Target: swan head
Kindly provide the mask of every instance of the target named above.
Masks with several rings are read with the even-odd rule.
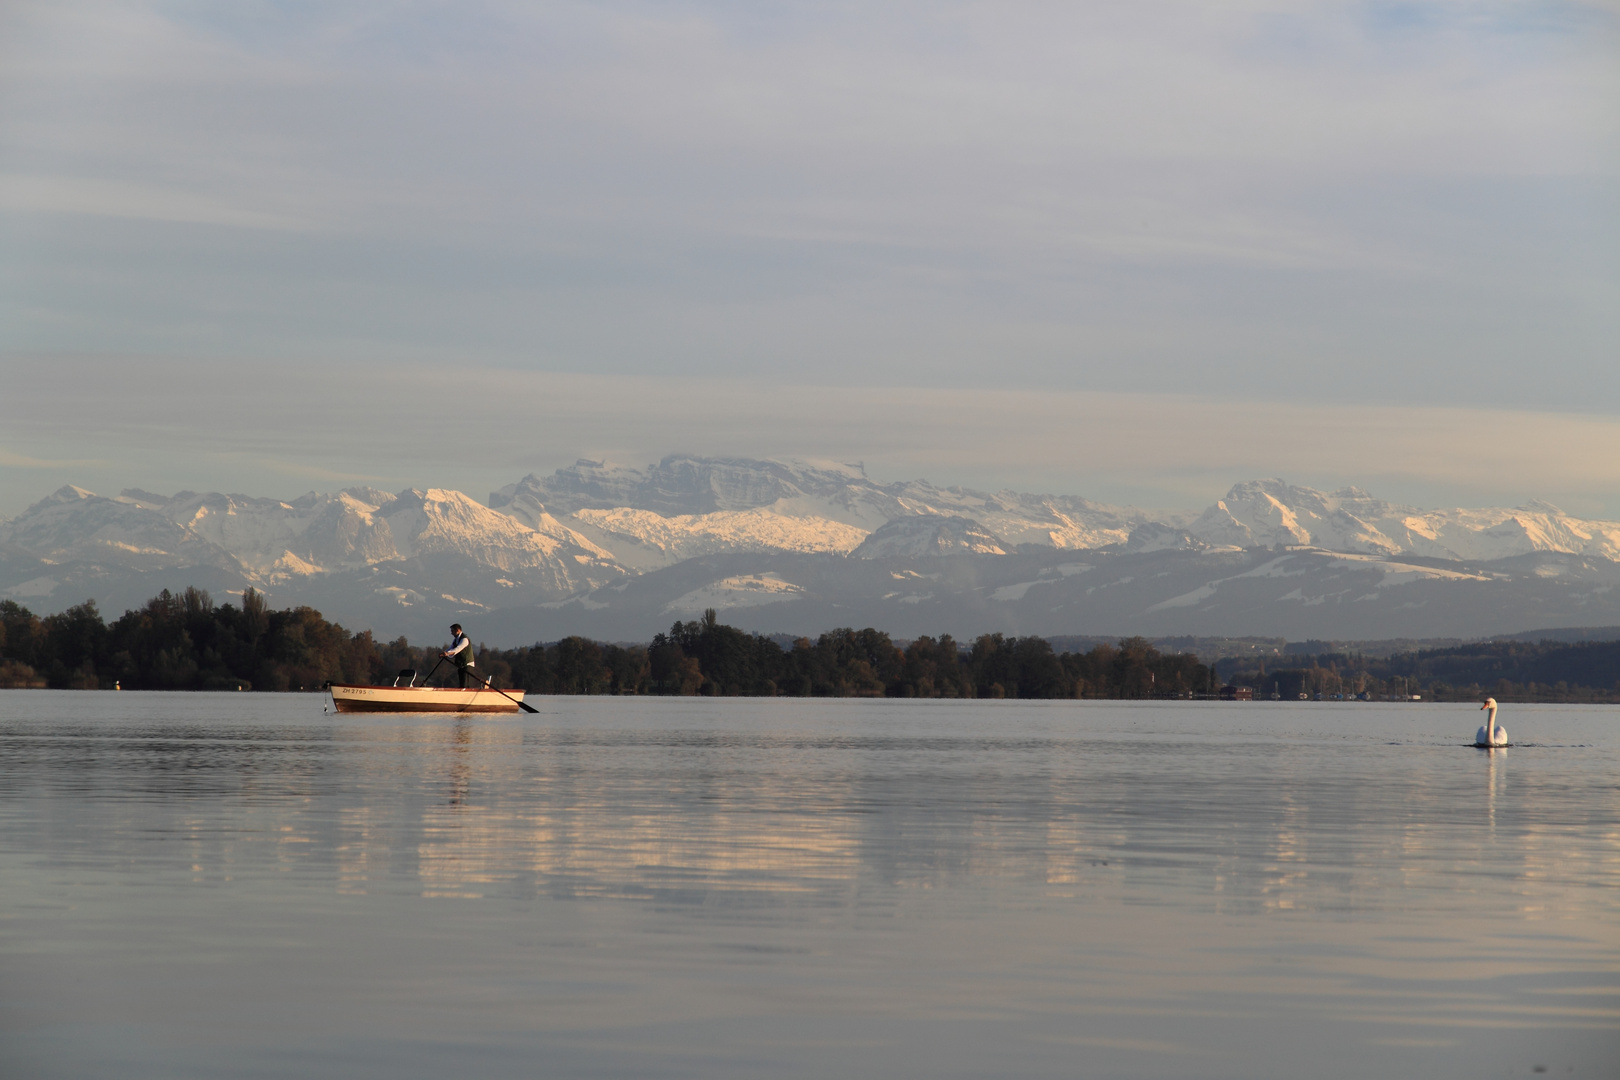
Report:
[[[1481,710],[1489,710],[1493,712],[1497,710],[1497,704],[1494,698],[1492,697],[1484,700],[1481,706]]]

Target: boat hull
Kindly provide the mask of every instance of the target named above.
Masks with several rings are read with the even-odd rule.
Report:
[[[366,685],[332,684],[329,689],[337,712],[458,713],[516,713],[524,695],[522,690],[501,691],[479,688],[454,689],[449,688],[371,686]]]

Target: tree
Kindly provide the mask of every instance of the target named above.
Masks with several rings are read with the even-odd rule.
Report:
[[[48,616],[43,622],[44,646],[50,657],[46,673],[49,685],[60,688],[95,689],[101,685],[97,675],[97,661],[104,655],[107,636],[107,629],[93,601],[87,601],[56,615]]]

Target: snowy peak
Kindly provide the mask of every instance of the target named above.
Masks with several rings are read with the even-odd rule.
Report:
[[[28,507],[22,516],[44,511],[51,507],[75,504],[98,497],[92,492],[74,485],[68,484]]]
[[[54,562],[75,560],[104,561],[144,568],[156,565],[167,553],[184,551],[185,557],[201,565],[217,565],[229,557],[156,511],[124,498],[109,498],[70,486],[29,507],[24,513],[0,526],[0,540]]]
[[[399,556],[390,524],[378,511],[394,501],[394,496],[368,490],[342,492],[313,511],[303,532],[304,545],[312,562],[321,566],[341,566],[378,563]]]
[[[1148,519],[1141,511],[1111,507],[1075,497],[941,488],[922,480],[880,485],[868,478],[861,464],[822,460],[763,460],[672,455],[644,471],[585,459],[544,479],[533,475],[491,494],[489,506],[534,528],[546,512],[609,550],[626,566],[649,570],[698,555],[762,551],[848,553],[871,533],[895,521],[915,517],[967,517],[994,537],[994,544],[1035,544],[1081,550],[1125,542],[1133,527]]]
[[[1186,530],[1159,522],[1148,522],[1133,528],[1123,550],[1134,553],[1144,553],[1169,550],[1198,551],[1207,549],[1210,545],[1194,536]]]
[[[701,555],[749,552],[846,553],[892,517],[914,513],[865,477],[860,466],[834,462],[701,458],[673,454],[644,471],[586,459],[543,478],[531,475],[490,495],[491,508],[537,529],[549,514],[560,528],[572,530],[610,553],[621,565],[645,572]]]
[[[566,519],[569,525],[613,553],[618,562],[636,569],[653,569],[703,555],[742,552],[848,553],[868,536],[865,530],[826,518],[798,516],[780,512],[775,506],[738,511],[720,511],[708,514],[665,517],[648,510],[621,508],[609,510],[583,509]]]
[[[1146,513],[1135,509],[1114,507],[1077,497],[1019,493],[1006,490],[992,494],[956,487],[940,489],[921,480],[884,488],[909,513],[969,517],[1011,544],[1037,544],[1062,549],[1085,550],[1126,542],[1132,528],[1150,519]]]
[[[562,514],[582,507],[628,505],[645,483],[647,477],[639,470],[581,458],[571,467],[557,470],[551,477],[543,479],[533,474],[490,494],[488,504],[491,509],[503,510],[520,501],[524,506],[543,509],[547,503],[555,503]]]
[[[1006,555],[1009,547],[1003,540],[972,519],[958,516],[927,514],[898,518],[875,531],[851,553],[857,558],[872,559],[895,557],[917,558],[969,554]]]
[[[507,571],[544,569],[552,573],[558,588],[568,583],[621,576],[624,571],[615,565],[609,553],[566,529],[556,528],[540,531],[480,504],[461,492],[443,489],[406,490],[378,512],[388,524],[400,554],[406,558],[439,555],[458,556],[472,563]]]
[[[169,497],[129,489],[117,500],[158,515],[228,556],[247,572],[273,580],[288,573],[301,574],[326,568],[375,562],[398,557],[387,523],[376,515],[379,507],[393,501],[394,496],[361,487],[333,494],[309,493],[290,502],[234,494],[181,492]]]
[[[1424,510],[1376,499],[1360,488],[1349,487],[1328,493],[1267,478],[1238,484],[1193,522],[1188,530],[1194,537],[1214,545],[1248,547],[1314,546],[1336,551],[1375,555],[1407,554],[1450,559],[1498,559],[1545,550],[1620,560],[1620,523],[1582,520],[1565,515],[1554,505],[1537,500],[1519,508]]]
[[[76,563],[140,571],[207,566],[241,575],[246,582],[264,586],[311,575],[427,557],[449,558],[449,564],[514,573],[545,595],[565,595],[622,578],[626,572],[604,549],[548,518],[536,529],[482,506],[462,493],[439,489],[411,490],[395,495],[369,488],[355,488],[332,494],[311,493],[289,502],[233,494],[181,492],[169,497],[132,489],[112,499],[74,487],[41,501],[17,518],[0,524],[0,542],[55,564]]]
[[[623,508],[649,510],[664,516],[702,515],[719,511],[752,509],[807,496],[833,495],[852,485],[874,488],[859,466],[830,462],[708,458],[672,454],[645,471],[584,458],[544,479],[533,475],[491,494],[490,507],[501,510],[522,496],[549,507],[554,514],[565,515],[584,509],[609,510]]]
[[[673,505],[683,507],[687,513],[748,510],[804,497],[838,496],[851,489],[876,489],[858,467],[822,462],[668,457],[653,469],[649,477],[650,489]]]
[[[74,485],[69,484],[63,486],[36,506],[59,503],[64,504],[71,504],[95,497],[94,493]]]
[[[1240,547],[1310,545],[1354,552],[1388,554],[1403,548],[1368,520],[1395,517],[1399,508],[1372,498],[1358,488],[1345,488],[1331,494],[1308,488],[1291,486],[1276,478],[1237,484],[1193,523],[1189,532],[1207,542]]]
[[[724,582],[737,596],[786,598],[792,591],[764,575],[778,557],[810,562],[833,576],[874,572],[873,559],[970,555],[1017,561],[1043,549],[1120,555],[1226,559],[1241,554],[1230,549],[1318,548],[1342,560],[1397,561],[1404,557],[1485,562],[1523,556],[1620,561],[1620,523],[1578,519],[1541,500],[1513,508],[1426,510],[1382,500],[1355,486],[1326,492],[1271,478],[1238,483],[1185,528],[1156,520],[1143,511],[1094,503],[1078,497],[940,487],[921,479],[879,485],[856,463],[672,456],[640,470],[588,459],[543,478],[532,474],[492,495],[487,506],[454,489],[410,489],[396,494],[363,486],[286,501],[215,492],[162,495],[130,487],[114,498],[67,485],[0,526],[1,595],[40,596],[79,587],[65,582],[207,569],[223,587],[292,588],[323,574],[318,591],[340,578],[364,595],[404,606],[444,603],[489,609],[610,593],[689,563],[693,579],[658,603]],[[701,559],[734,560],[756,569],[712,573]]]

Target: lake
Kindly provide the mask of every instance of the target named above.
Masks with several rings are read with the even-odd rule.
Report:
[[[486,717],[324,715],[319,695],[0,692],[0,1075],[37,1078],[316,1077],[1422,1077],[1613,1076],[1620,1072],[1620,709],[1510,704],[1499,715],[1516,746],[1489,752],[1468,748],[1481,716],[1470,704],[1005,702],[534,698],[540,716]]]

